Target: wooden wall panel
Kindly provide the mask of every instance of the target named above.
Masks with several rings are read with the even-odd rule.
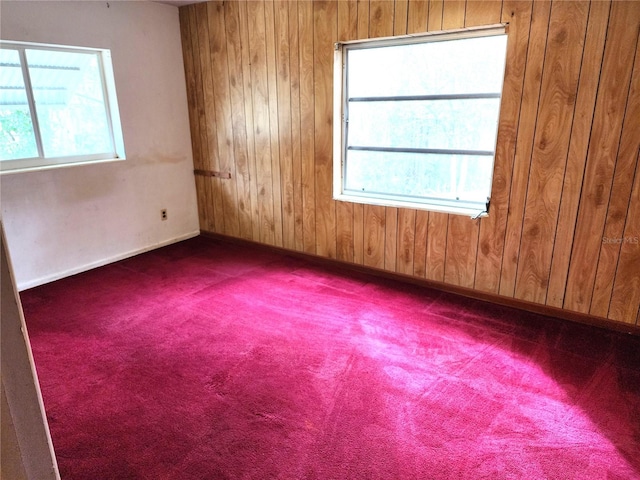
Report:
[[[253,134],[255,150],[257,194],[259,233],[259,241],[276,246],[273,191],[273,177],[271,155],[269,96],[267,67],[265,6],[264,2],[249,2],[247,6],[251,80],[251,88],[254,130]]]
[[[568,150],[573,119],[589,4],[585,2],[566,2],[552,3],[540,98],[528,184],[515,293],[517,298],[544,304],[546,298],[551,259],[564,172]]]
[[[597,265],[597,257],[602,241],[614,170],[619,159],[617,156],[626,104],[636,99],[628,99],[631,74],[636,50],[640,20],[640,4],[636,2],[621,2],[612,2],[601,77],[583,183],[564,304],[565,308],[586,313],[590,309]]]
[[[298,18],[300,90],[301,127],[301,144],[302,180],[303,216],[303,247],[305,253],[316,254],[315,174],[315,154],[314,137],[311,133],[315,131],[314,73],[314,29],[313,6],[312,2],[298,2]]]
[[[337,0],[313,1],[314,19],[314,88],[315,110],[315,171],[316,193],[316,254],[330,258],[336,258],[336,215],[335,202],[332,198],[333,178],[333,167],[332,160],[333,146],[332,142],[333,78],[333,46],[337,39]]]
[[[274,1],[264,1],[265,40],[267,67],[268,108],[269,118],[268,122],[269,130],[269,138],[272,182],[273,204],[273,222],[274,244],[278,246],[283,246],[284,227],[283,222],[283,198],[281,182],[282,170],[280,159],[281,145],[279,135],[280,126],[278,122],[278,112],[279,108],[277,87],[278,81],[278,74],[276,65],[275,26]]]
[[[242,47],[239,8],[239,2],[225,2],[223,15],[226,41],[230,96],[232,137],[234,162],[229,166],[235,186],[237,201],[238,227],[238,235],[245,239],[252,239],[252,211],[250,162],[249,158],[247,131],[247,113],[245,108],[244,83],[244,76],[242,58]]]
[[[252,95],[251,60],[249,45],[249,35],[248,12],[246,2],[238,2],[239,27],[240,37],[240,43],[237,47],[241,52],[241,61],[243,76],[243,88],[244,104],[246,144],[248,159],[249,181],[249,191],[251,203],[250,212],[252,220],[251,223],[252,239],[259,242],[260,234],[258,192],[256,155],[254,129],[254,119]]]
[[[623,322],[632,323],[635,317],[636,326],[640,315],[640,277],[638,273],[640,269],[640,233],[640,158],[638,158],[636,165],[635,179],[632,194],[632,200],[626,218],[626,224],[623,236],[611,300],[608,313],[608,318]]]
[[[607,315],[621,247],[624,242],[634,244],[640,243],[634,236],[625,237],[625,223],[629,220],[627,214],[630,210],[631,194],[640,148],[639,122],[640,116],[640,57],[636,53],[635,63],[618,152],[604,231],[601,243],[590,311],[591,314],[603,317]],[[637,264],[636,274],[640,275],[640,263]],[[633,307],[633,299],[629,299]]]
[[[227,41],[223,2],[212,2],[206,4],[209,36],[209,46],[211,70],[211,76],[217,80],[213,85],[214,103],[215,133],[217,137],[218,157],[218,167],[220,172],[227,173],[233,173],[231,179],[221,178],[213,179],[222,198],[222,206],[223,226],[225,234],[232,236],[239,236],[239,219],[237,191],[235,187],[236,179],[235,170],[236,163],[233,146],[233,127],[234,123],[231,106],[231,92],[227,54],[228,42]]]
[[[521,108],[517,130],[516,146],[508,210],[508,215],[499,291],[502,296],[513,296],[515,291],[516,275],[519,262],[520,244],[522,229],[533,142],[538,112],[540,91],[550,12],[551,2],[541,0],[533,1],[533,7],[530,24],[530,31],[526,59],[524,83],[521,95]],[[498,145],[499,150],[503,145]]]
[[[220,158],[218,146],[218,125],[216,121],[216,113],[215,96],[219,86],[218,81],[214,86],[213,79],[207,8],[207,4],[203,3],[196,5],[194,18],[198,35],[200,74],[196,76],[197,85],[201,85],[203,107],[200,111],[200,126],[201,138],[206,139],[207,145],[206,151],[208,152],[206,166],[207,170],[221,171]],[[210,204],[214,214],[212,221],[217,231],[225,232],[225,217],[223,192],[219,179],[207,176],[205,183],[208,195],[213,195],[213,200]],[[225,124],[223,119],[220,124]]]
[[[282,247],[295,251],[295,223],[292,143],[291,87],[289,25],[289,9],[286,2],[276,1],[274,7],[275,48],[278,114],[277,118],[278,136],[280,148],[280,167],[281,175],[280,179],[282,203]]]
[[[556,240],[573,238],[587,153],[596,98],[599,74],[601,68],[610,8],[610,1],[603,1],[590,5],[589,19],[581,72],[577,100],[565,173],[559,214],[553,250],[553,257],[549,281],[547,300],[548,305],[561,308],[563,303],[567,276],[573,242]]]
[[[304,250],[303,238],[304,234],[303,226],[304,222],[303,204],[302,183],[302,161],[301,138],[300,85],[299,49],[298,14],[298,2],[288,2],[289,14],[289,41],[291,88],[291,103],[292,155],[293,195],[294,221],[294,234],[295,250],[300,251]]]
[[[640,249],[633,241],[603,244],[602,235],[621,239],[639,237],[640,191],[637,124],[639,101],[637,46],[640,21],[640,1],[407,0],[300,1],[258,0],[184,6],[180,14],[195,169],[229,168],[232,180],[196,177],[201,229],[367,266],[630,323],[638,322]],[[337,202],[332,199],[333,42],[492,24],[509,23],[508,54],[489,216],[480,220],[428,211]]]

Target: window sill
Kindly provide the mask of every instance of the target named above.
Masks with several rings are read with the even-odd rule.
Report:
[[[45,159],[19,160],[21,161],[10,160],[0,161],[0,175],[4,175],[37,171],[65,168],[75,166],[79,166],[106,163],[122,161],[126,159],[125,157],[112,157],[95,159],[84,157],[77,158],[69,157],[67,158],[57,158],[52,164],[52,159]]]
[[[459,207],[420,203],[419,202],[399,201],[388,199],[365,197],[354,195],[343,194],[334,195],[334,200],[369,205],[412,209],[428,211],[450,214],[467,216],[473,219],[487,217],[488,213],[486,211],[475,208]]]

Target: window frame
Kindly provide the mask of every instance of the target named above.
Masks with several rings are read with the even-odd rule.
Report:
[[[114,74],[110,49],[106,49],[5,40],[0,40],[0,48],[17,51],[19,56],[27,100],[38,157],[0,160],[0,175],[80,165],[119,161],[126,159],[122,129],[117,99]],[[44,153],[40,127],[26,54],[26,50],[32,50],[77,53],[86,53],[96,55],[102,88],[109,140],[111,151],[88,154],[56,156],[47,157]]]
[[[347,145],[347,128],[346,113],[348,109],[347,86],[348,77],[347,66],[347,51],[353,49],[408,45],[412,44],[499,35],[506,35],[508,45],[508,23],[497,24],[444,31],[428,32],[398,36],[345,41],[334,43],[334,72],[333,84],[334,88],[333,111],[333,200],[373,205],[407,208],[471,216],[473,218],[488,216],[490,197],[488,198],[484,209],[480,210],[463,206],[456,206],[454,201],[421,201],[399,200],[399,195],[378,193],[361,195],[345,192]],[[496,135],[492,159],[492,177],[489,181],[493,191],[493,175],[495,171],[497,144],[499,133],[500,113],[502,109],[502,92],[504,88],[508,46],[505,50],[505,69],[500,96],[500,106],[498,112]]]

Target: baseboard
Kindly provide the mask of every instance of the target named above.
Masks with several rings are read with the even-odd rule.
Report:
[[[87,264],[50,275],[38,278],[27,282],[23,282],[17,285],[18,290],[22,291],[42,285],[103,266],[112,263],[144,253],[153,250],[195,237],[200,235],[200,231],[198,230],[155,244],[143,248],[130,251],[117,255],[103,259]]]
[[[347,270],[374,275],[383,278],[425,287],[470,298],[559,319],[634,335],[640,335],[640,326],[608,319],[587,314],[539,304],[510,297],[506,297],[491,293],[483,292],[467,288],[415,277],[408,275],[360,265],[307,253],[290,250],[245,239],[237,238],[211,232],[202,231],[202,235],[209,238],[229,243],[239,244],[276,252],[304,259],[319,264],[342,268]]]

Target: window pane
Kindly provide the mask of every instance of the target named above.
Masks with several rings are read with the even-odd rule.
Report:
[[[359,49],[355,48],[348,49],[348,98],[378,96],[431,95],[477,93],[500,93],[502,88],[506,47],[506,34],[484,37],[438,41],[405,45],[389,46]]]
[[[45,157],[53,157],[109,153],[114,151],[109,132],[98,55],[94,53],[83,53],[42,50],[26,50],[27,57]]]
[[[349,121],[348,146],[363,146],[442,149],[494,151],[495,146],[498,116],[500,105],[500,99],[470,99],[462,100],[413,101],[383,102],[349,102]]]
[[[18,50],[0,49],[0,87],[0,160],[5,160],[37,157],[38,153],[24,84]]]
[[[401,196],[470,201],[484,204],[490,195],[491,181],[493,165],[493,156],[477,156],[376,152],[364,151],[348,151],[347,156],[347,170],[345,176],[345,191],[364,193],[380,193]]]

